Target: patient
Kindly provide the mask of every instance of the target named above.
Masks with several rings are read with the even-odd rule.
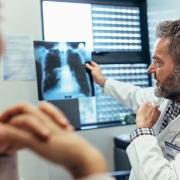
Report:
[[[81,137],[76,134],[66,118],[63,113],[58,110],[57,108],[50,104],[44,103],[36,107],[27,103],[24,103],[8,109],[0,116],[0,180],[19,180],[18,170],[17,163],[16,152],[24,148],[28,148],[34,151],[38,154],[45,158],[62,166],[70,172],[75,179],[84,178],[90,180],[102,179],[104,180],[113,179],[106,174],[107,170],[106,163],[104,159],[98,150]],[[3,42],[2,37],[0,32],[0,58],[3,52]],[[1,97],[6,97],[5,95],[1,95]]]
[[[8,109],[1,115],[0,120],[1,121],[0,128],[0,151],[1,155],[0,160],[0,179],[3,180],[13,179],[14,180],[19,180],[16,156],[16,151],[24,148],[28,148],[36,152],[36,153],[50,161],[63,166],[66,170],[70,172],[75,179],[81,179],[81,178],[90,180],[91,179],[95,180],[100,178],[104,180],[113,179],[107,175],[107,168],[105,160],[102,156],[98,150],[81,137],[76,134],[66,118],[62,112],[52,105],[48,103],[44,103],[36,107],[27,103],[23,103]]]

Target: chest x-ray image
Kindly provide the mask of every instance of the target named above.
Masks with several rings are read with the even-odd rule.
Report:
[[[92,77],[89,71],[85,68],[85,63],[91,60],[91,54],[86,49],[84,42],[56,42],[38,41],[34,41],[34,50],[35,54],[36,68],[38,88],[38,92],[39,100],[52,100],[71,99],[94,96],[94,89],[93,84]]]

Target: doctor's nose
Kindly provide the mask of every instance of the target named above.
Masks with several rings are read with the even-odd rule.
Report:
[[[150,74],[154,74],[156,71],[156,66],[154,62],[152,62],[148,69],[148,73]]]

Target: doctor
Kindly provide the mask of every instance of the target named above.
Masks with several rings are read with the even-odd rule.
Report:
[[[170,180],[180,179],[180,115],[179,117],[180,111],[180,20],[174,21],[165,21],[158,24],[156,31],[157,38],[152,55],[153,61],[148,70],[149,73],[153,74],[156,84],[155,88],[150,87],[145,89],[121,82],[110,79],[106,79],[102,74],[99,66],[94,61],[90,65],[86,63],[86,67],[90,69],[92,73],[94,81],[98,84],[103,87],[104,93],[117,100],[135,111],[138,109],[137,114],[138,118],[136,118],[137,128],[130,136],[131,142],[127,149],[127,152],[132,168],[130,180],[163,180],[167,179]],[[160,110],[156,110],[158,106]]]

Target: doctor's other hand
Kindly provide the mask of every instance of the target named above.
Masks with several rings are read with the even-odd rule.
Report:
[[[94,82],[101,86],[102,87],[104,83],[106,80],[106,79],[103,75],[101,71],[101,70],[100,66],[96,63],[92,61],[91,61],[90,65],[89,63],[86,63],[86,67],[90,70],[93,77]]]
[[[153,126],[157,121],[161,113],[157,107],[157,105],[155,101],[150,102],[152,103],[144,103],[138,108],[136,116],[136,124],[137,128],[152,128]]]

